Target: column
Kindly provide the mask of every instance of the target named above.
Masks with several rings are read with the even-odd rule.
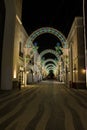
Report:
[[[3,45],[2,59],[2,63],[1,78],[1,89],[4,90],[8,90],[12,89],[12,85],[13,71],[13,55],[14,45],[14,41],[15,25],[16,14],[15,9],[15,0],[5,0],[6,13],[5,22],[4,38]]]

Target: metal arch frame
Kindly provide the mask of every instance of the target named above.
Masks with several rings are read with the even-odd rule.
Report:
[[[61,41],[63,48],[67,48],[68,47],[66,38],[65,37],[61,32],[54,28],[50,27],[44,27],[40,28],[36,30],[31,34],[27,40],[26,44],[30,44],[30,42],[32,42],[32,44],[36,37],[37,37],[42,34],[47,33],[53,34],[55,36]]]
[[[47,49],[45,50],[40,53],[40,57],[42,58],[45,54],[49,53],[54,54],[57,58],[58,60],[59,58],[59,57],[58,53],[54,50],[50,49]]]

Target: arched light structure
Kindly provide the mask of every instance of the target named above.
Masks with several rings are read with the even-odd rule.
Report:
[[[47,69],[49,67],[57,67],[53,64],[48,64],[44,67]]]
[[[45,54],[50,53],[56,56],[57,59],[59,59],[59,57],[58,53],[54,50],[50,49],[47,49],[45,50],[40,53],[40,57],[42,58]]]
[[[52,59],[48,59],[43,62],[43,66],[45,66],[46,63],[51,62],[53,62],[57,67],[57,61],[56,61]]]
[[[65,36],[59,31],[57,29],[50,27],[43,27],[41,28],[40,28],[34,31],[29,37],[26,44],[27,47],[30,46],[31,42],[33,43],[36,38],[40,35],[42,34],[49,33],[55,36],[59,39],[62,44],[63,48],[67,48],[67,44]]]
[[[54,72],[56,68],[54,67],[49,67],[45,70],[48,72],[51,70]]]
[[[61,43],[64,50],[64,48],[67,49],[68,47],[67,41],[65,37],[61,32],[54,28],[50,27],[43,27],[41,28],[40,28],[36,30],[30,35],[29,36],[26,43],[25,44],[25,48],[33,48],[34,45],[33,44],[34,40],[39,36],[43,34],[48,33],[53,35],[58,38],[58,39]],[[51,53],[55,55],[56,53],[57,61],[53,60],[55,59],[49,59],[45,61],[42,63],[42,67],[45,67],[45,63],[46,64],[49,62],[53,62],[55,65],[56,67],[58,64],[58,60],[60,60],[61,59],[57,52],[55,51],[55,54],[54,51],[53,51],[49,49],[48,51],[50,52],[46,52],[46,49],[45,51],[45,55],[47,53]],[[54,70],[56,68],[54,67],[49,67],[46,69],[50,70]],[[41,55],[42,57],[43,52]]]

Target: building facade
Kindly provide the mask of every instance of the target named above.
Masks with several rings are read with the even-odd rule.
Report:
[[[13,80],[14,74],[16,79],[17,75],[17,71],[19,54],[18,55],[19,51],[18,51],[20,44],[19,46],[20,42],[22,45],[24,41],[25,42],[26,37],[25,35],[25,31],[22,26],[21,20],[22,8],[22,0],[5,0],[4,3],[6,11],[5,20],[4,30],[3,39],[3,44],[2,55],[1,72],[1,89],[6,90],[12,89],[13,84]]]
[[[77,88],[75,87],[85,88],[86,84],[85,86],[86,80],[86,73],[85,69],[86,71],[85,64],[85,54],[84,49],[85,51],[84,36],[84,31],[83,22],[83,18],[81,17],[77,17],[75,18],[70,31],[67,39],[68,44],[69,48],[69,64],[70,78],[69,80],[72,85],[72,87],[73,87]]]

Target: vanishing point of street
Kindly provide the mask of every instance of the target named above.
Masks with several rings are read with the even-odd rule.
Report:
[[[63,84],[61,82],[61,84],[55,81],[44,81],[34,85],[30,85],[27,87],[23,88],[20,90],[0,91],[0,130],[87,130],[87,91],[83,89],[76,89],[68,88]]]

